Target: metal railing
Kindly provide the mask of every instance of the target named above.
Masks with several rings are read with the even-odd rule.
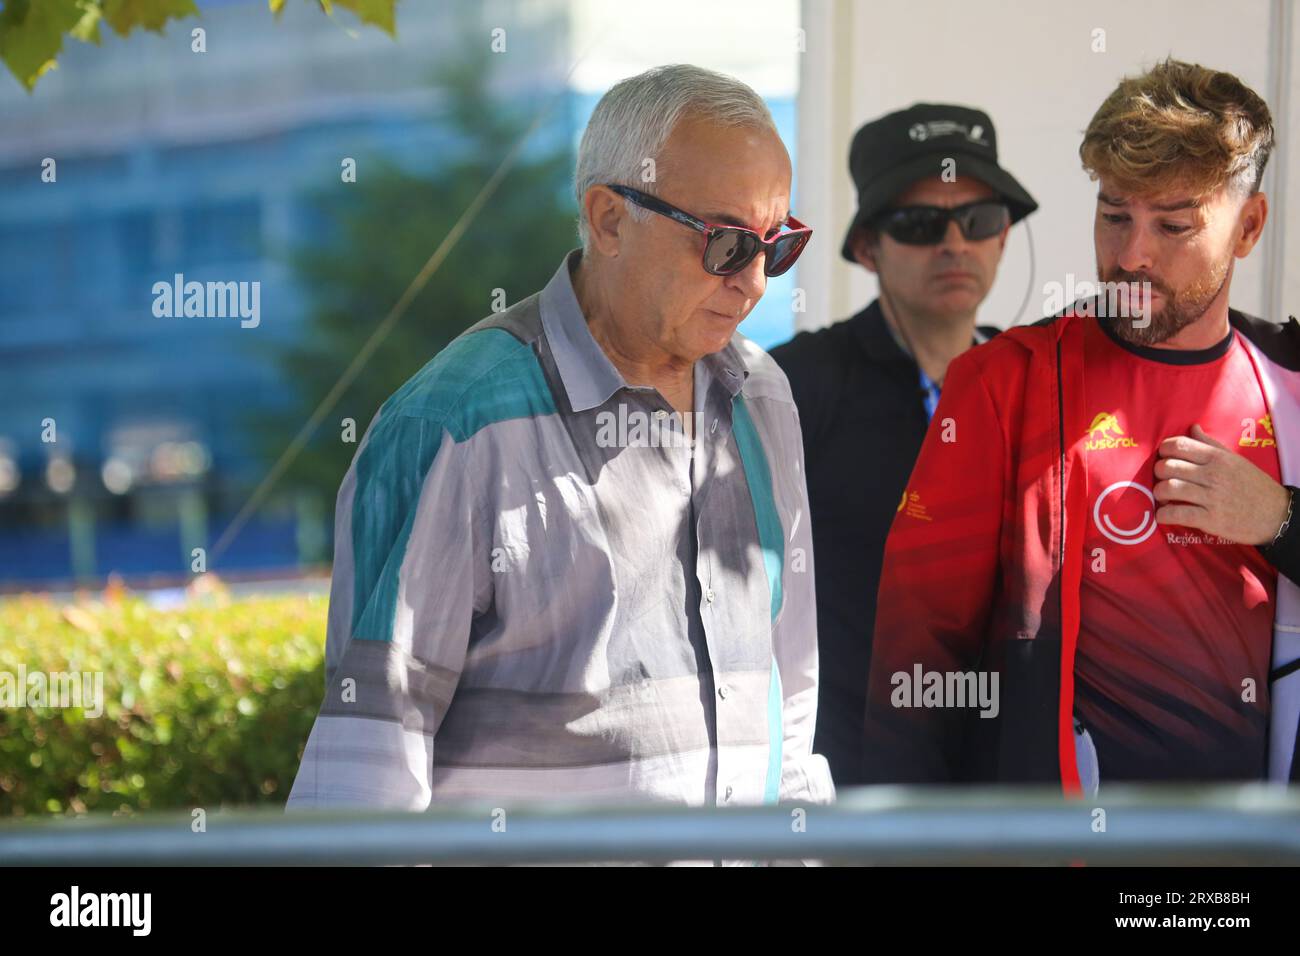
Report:
[[[384,864],[729,861],[812,861],[877,864],[1300,864],[1300,788],[1251,785],[1197,789],[1116,788],[1100,798],[1066,801],[1055,791],[998,788],[920,789],[881,787],[845,791],[834,805],[727,808],[536,804],[526,807],[444,806],[426,813],[236,811],[210,814],[198,833],[193,813],[10,821],[0,824],[0,865],[379,865]]]

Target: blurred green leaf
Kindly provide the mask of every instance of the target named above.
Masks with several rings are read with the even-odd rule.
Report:
[[[170,21],[201,15],[194,0],[0,0],[0,59],[30,93],[42,75],[56,67],[65,34],[83,42],[100,44],[100,22],[105,22],[119,35],[125,37],[138,27],[161,34]],[[338,5],[351,11],[362,23],[375,26],[395,37],[395,0],[336,0]],[[278,18],[283,10],[285,0],[268,0],[269,9]],[[317,0],[326,15],[333,15],[333,3]]]
[[[99,24],[102,17],[102,11],[98,3],[91,0],[78,0],[78,5],[82,8],[83,12],[81,19],[69,32],[75,39],[99,45],[101,41],[99,29]]]
[[[193,0],[102,0],[103,19],[120,35],[126,36],[137,27],[161,33],[169,20],[200,15]]]
[[[349,10],[356,15],[361,22],[378,27],[392,36],[395,36],[395,0],[334,0],[334,4]]]
[[[30,92],[40,76],[56,66],[56,58],[62,47],[63,35],[78,27],[86,12],[77,0],[6,0],[4,7],[0,12],[0,57],[12,73]]]

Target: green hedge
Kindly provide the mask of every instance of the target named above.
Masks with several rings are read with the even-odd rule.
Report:
[[[323,693],[323,654],[327,599],[319,595],[230,600],[219,587],[174,610],[156,610],[137,597],[119,592],[61,607],[36,596],[0,601],[0,678],[14,688],[23,666],[30,672],[102,672],[102,715],[86,716],[84,708],[6,707],[0,696],[0,816],[98,811],[118,812],[283,803],[287,797]]]

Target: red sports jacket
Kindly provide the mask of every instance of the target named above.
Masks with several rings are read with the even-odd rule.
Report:
[[[1073,674],[1088,503],[1081,440],[1090,426],[1084,401],[1083,322],[1096,320],[1069,312],[1031,326],[1015,328],[958,357],[950,364],[941,398],[887,540],[879,591],[866,716],[865,761],[869,782],[914,783],[964,781],[1057,782],[1068,796],[1082,793],[1076,750]],[[1234,311],[1229,314],[1259,371],[1275,428],[1284,483],[1300,480],[1300,325],[1270,323]],[[1300,589],[1279,575],[1270,723],[1270,778],[1288,779],[1300,705]],[[987,720],[972,708],[893,706],[894,674],[973,672],[998,674],[998,716]]]

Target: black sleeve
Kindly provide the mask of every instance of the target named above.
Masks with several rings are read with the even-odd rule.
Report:
[[[1282,536],[1276,543],[1258,546],[1260,551],[1276,570],[1296,584],[1300,584],[1300,514],[1293,511],[1290,522]],[[1293,505],[1300,505],[1300,490],[1290,485],[1286,486],[1292,495]]]

